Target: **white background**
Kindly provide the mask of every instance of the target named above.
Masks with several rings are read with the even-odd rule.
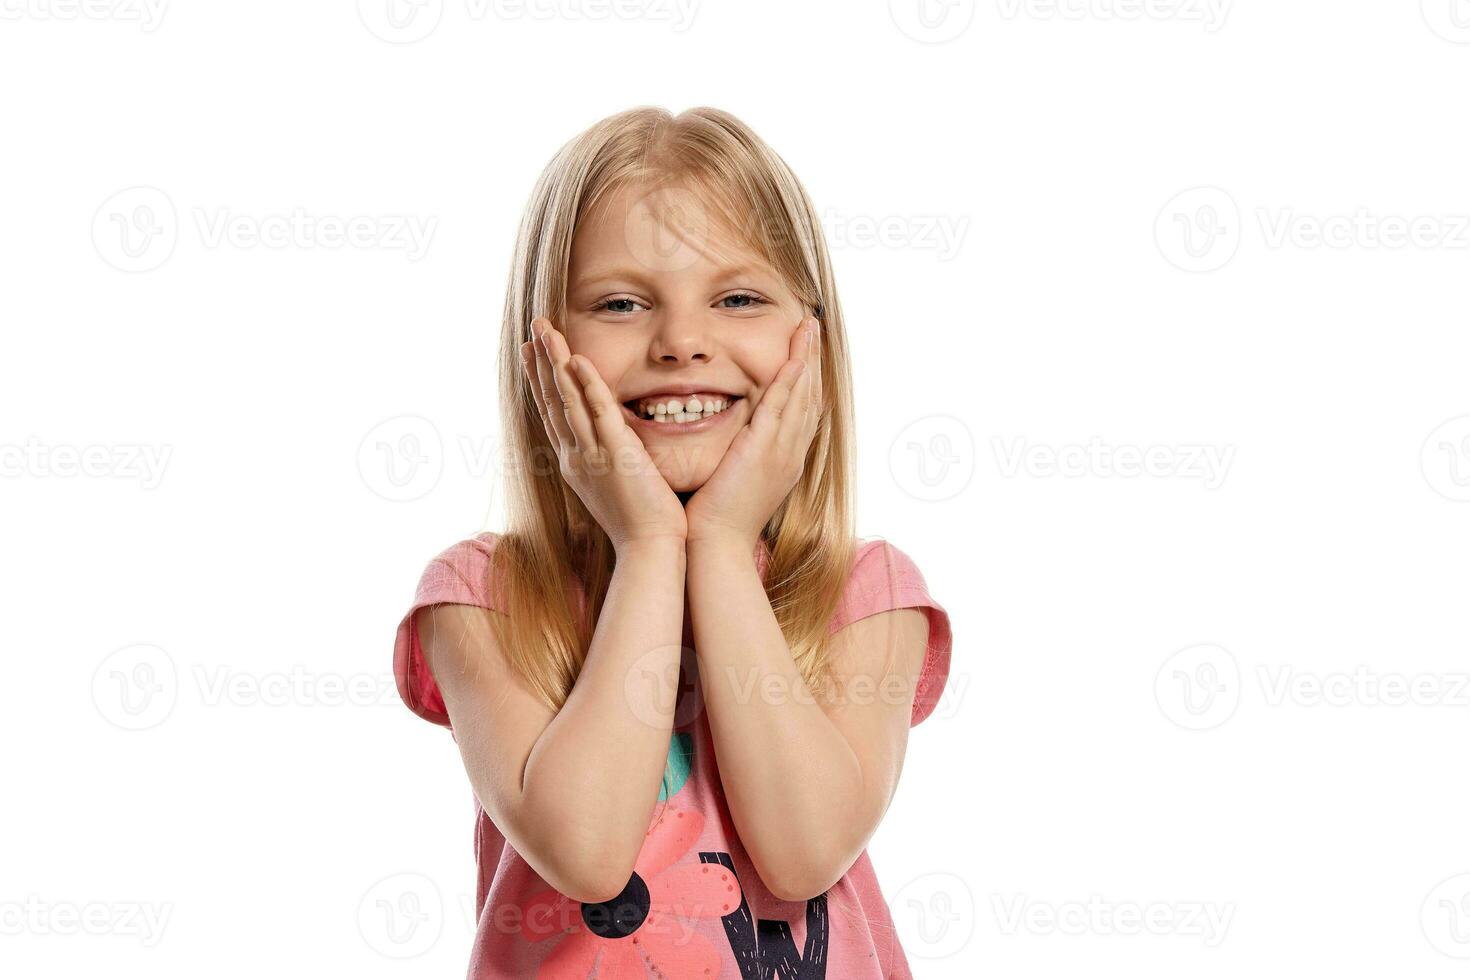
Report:
[[[954,622],[953,674],[939,711],[914,732],[901,788],[870,850],[917,977],[1463,976],[1469,938],[1470,874],[1466,574],[1470,538],[1470,334],[1467,323],[1470,5],[1463,1],[1229,3],[1222,0],[908,0],[862,4],[629,0],[618,8],[432,0],[395,30],[379,0],[325,4],[0,0],[0,319],[4,325],[0,441],[6,665],[0,707],[7,773],[0,855],[0,970],[23,977],[461,977],[473,928],[472,795],[448,733],[410,715],[391,688],[391,637],[425,562],[447,544],[498,525],[493,357],[515,225],[535,177],[558,146],[597,118],[637,104],[720,106],[746,119],[793,165],[826,220],[855,357],[860,447],[860,534],[885,536],[913,557]],[[363,218],[364,243],[339,245],[302,230],[260,243],[295,213],[305,228]],[[421,901],[419,927],[396,933],[384,916],[407,895]],[[415,248],[393,231],[399,218],[433,229]]]

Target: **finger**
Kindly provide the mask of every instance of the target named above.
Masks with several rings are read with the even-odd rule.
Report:
[[[551,437],[559,452],[574,446],[574,437],[568,425],[562,400],[554,379],[554,369],[547,350],[545,333],[550,324],[543,320],[533,323],[537,355],[536,362],[537,377],[546,418],[550,421]]]
[[[585,403],[581,380],[573,375],[570,363],[571,353],[564,339],[554,327],[544,333],[544,340],[553,364],[553,380],[559,394],[563,408],[563,412],[578,451],[589,452],[598,448],[598,439]]]
[[[581,382],[583,393],[600,445],[610,448],[617,445],[628,425],[622,416],[621,407],[591,362],[585,357],[578,355],[571,358],[572,370]]]
[[[537,367],[538,355],[536,343],[534,339],[523,344],[521,350],[522,364],[538,415],[541,419],[548,440],[554,449],[557,447],[557,440],[542,393]]]
[[[528,365],[532,389],[543,424],[547,439],[552,448],[560,455],[561,438],[553,421],[552,399],[547,399],[546,384],[547,370],[542,352],[539,336],[541,321],[533,319],[531,327],[532,338],[531,345],[531,357]]]
[[[806,386],[808,411],[807,425],[814,427],[820,418],[823,395],[823,331],[819,320],[814,317],[809,319],[811,331],[808,341],[808,351],[803,382]]]
[[[784,364],[771,384],[763,395],[751,421],[750,428],[758,435],[764,436],[780,427],[783,417],[789,415],[793,391],[798,380],[804,372],[804,362],[800,359],[791,359]]]
[[[793,335],[789,348],[792,360],[802,364],[802,370],[793,385],[789,404],[781,411],[781,423],[776,437],[784,448],[791,448],[809,428],[813,411],[812,393],[819,374],[819,364],[815,346],[813,329],[816,325],[815,318],[809,317],[801,322]]]

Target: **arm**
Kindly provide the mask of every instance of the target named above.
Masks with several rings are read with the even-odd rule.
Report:
[[[760,580],[751,549],[743,540],[705,539],[688,543],[688,594],[703,693],[720,764],[721,779],[738,833],[764,883],[777,898],[798,902],[822,893],[844,875],[866,846],[891,801],[903,765],[915,688],[927,647],[928,619],[918,608],[895,609],[860,619],[834,634],[832,655],[840,681],[832,704],[817,701],[797,669]]]
[[[652,818],[669,749],[682,639],[685,558],[682,540],[670,539],[635,543],[620,553],[583,668],[563,708],[553,713],[516,676],[494,638],[486,616],[503,614],[465,605],[444,605],[422,609],[416,618],[425,657],[443,696],[470,781],[480,802],[507,840],[550,885],[569,897],[586,902],[608,901],[626,887]],[[640,683],[625,683],[636,670]],[[650,672],[655,683],[640,682]]]

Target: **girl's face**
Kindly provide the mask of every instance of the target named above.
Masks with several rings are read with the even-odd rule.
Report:
[[[736,244],[737,238],[687,191],[627,188],[612,197],[576,229],[571,253],[564,332],[570,350],[589,359],[624,408],[624,416],[673,490],[687,493],[704,485],[786,360],[793,332],[807,311],[764,259]],[[690,405],[691,394],[707,412],[710,395],[727,407],[696,422],[661,421],[639,415],[640,402]]]

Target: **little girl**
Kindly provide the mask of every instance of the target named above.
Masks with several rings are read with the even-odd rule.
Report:
[[[825,242],[808,196],[783,161],[739,120],[722,111],[639,108],[606,118],[564,146],[541,175],[520,227],[501,337],[499,387],[507,446],[508,530],[460,541],[430,561],[394,642],[397,686],[410,710],[452,730],[476,798],[477,922],[469,978],[877,980],[912,976],[865,848],[895,793],[910,728],[932,713],[949,672],[950,620],[907,555],[882,539],[856,540],[852,521],[853,410],[848,342]]]

